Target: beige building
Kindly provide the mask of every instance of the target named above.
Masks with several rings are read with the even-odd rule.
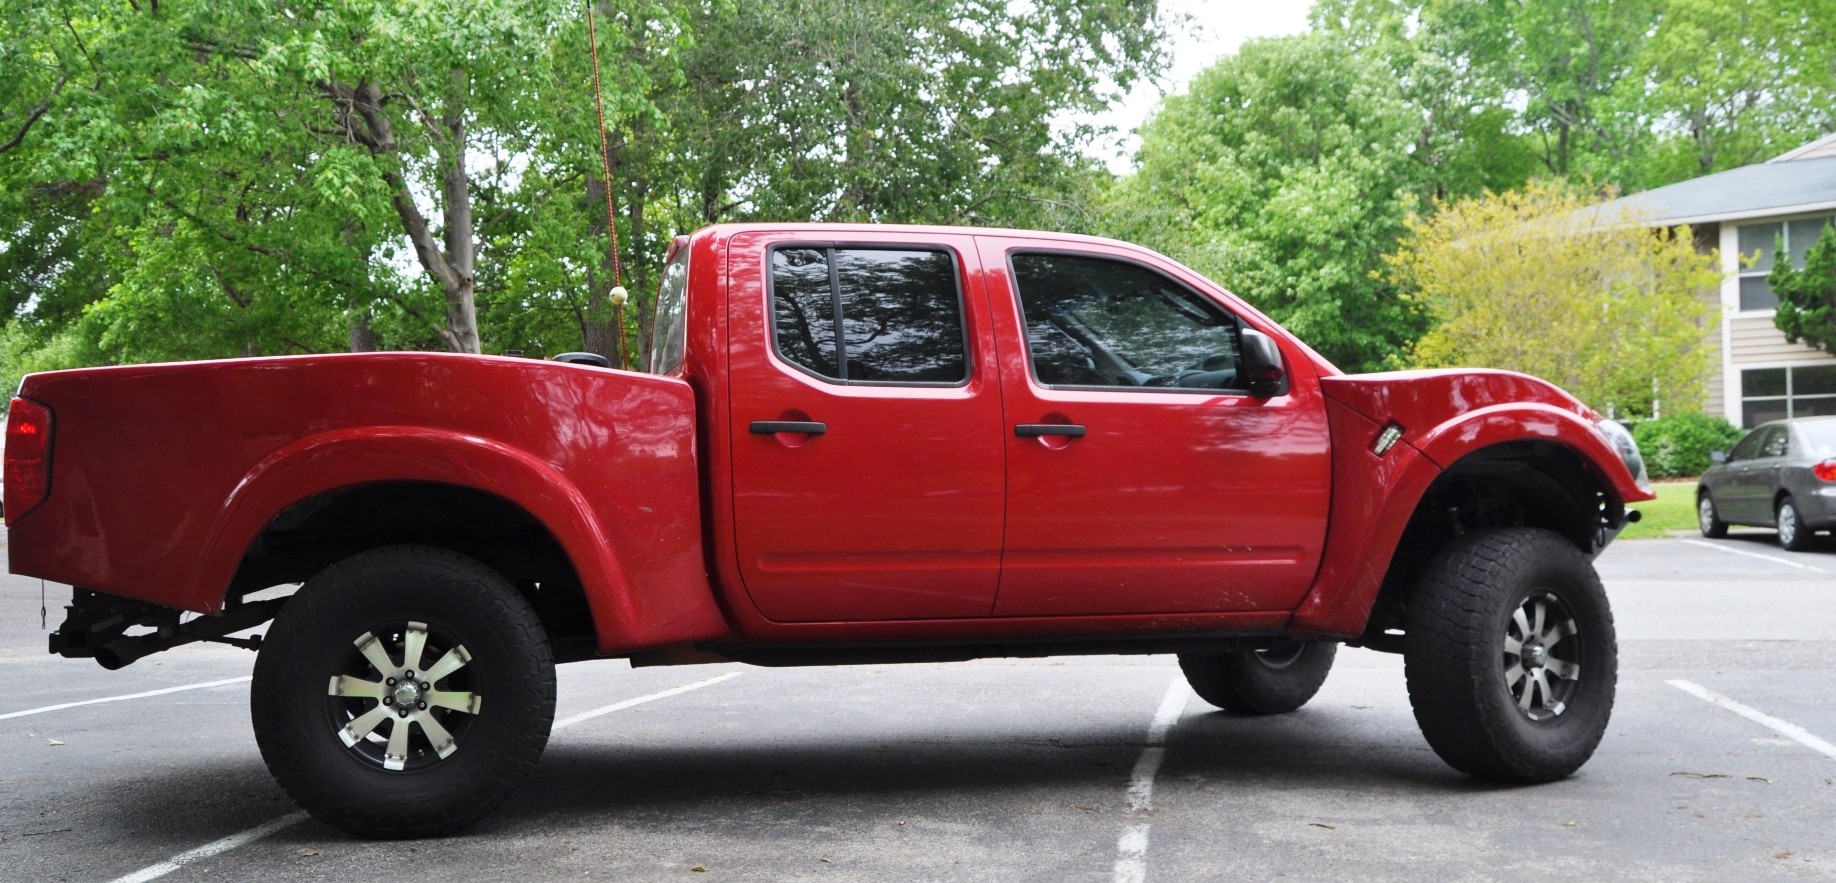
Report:
[[[1787,416],[1836,415],[1836,357],[1803,344],[1790,344],[1772,322],[1778,299],[1764,278],[1779,259],[1801,267],[1807,250],[1827,225],[1836,224],[1836,135],[1831,135],[1764,162],[1628,196],[1619,202],[1654,226],[1691,225],[1698,243],[1719,249],[1725,274],[1719,293],[1722,321],[1710,336],[1722,369],[1709,381],[1705,409],[1744,427]],[[1758,253],[1758,260],[1744,267],[1739,256]],[[1784,250],[1774,252],[1781,238]]]

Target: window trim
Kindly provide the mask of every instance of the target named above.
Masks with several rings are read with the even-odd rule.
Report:
[[[1750,411],[1749,402],[1782,403],[1786,407],[1784,416],[1772,418],[1755,425],[1755,429],[1767,422],[1819,415],[1798,415],[1794,404],[1801,399],[1813,399],[1828,400],[1836,399],[1836,393],[1817,393],[1802,395],[1796,393],[1795,370],[1802,368],[1819,368],[1836,366],[1834,362],[1793,362],[1781,364],[1738,364],[1733,366],[1734,374],[1728,387],[1739,403],[1742,423],[1745,423]],[[1747,396],[1744,392],[1745,376],[1752,371],[1781,370],[1785,372],[1786,391],[1784,395],[1768,396]]]
[[[763,268],[766,285],[766,315],[771,358],[778,363],[804,375],[833,386],[949,389],[958,389],[968,387],[976,377],[975,348],[969,323],[969,307],[963,278],[965,263],[955,247],[934,242],[898,242],[831,240],[773,242],[767,249]],[[776,313],[776,276],[773,270],[776,253],[782,250],[822,250],[828,252],[830,294],[837,348],[837,369],[846,374],[847,359],[839,292],[839,272],[833,259],[833,251],[850,249],[856,250],[933,252],[949,255],[952,266],[952,281],[958,308],[958,324],[963,346],[964,378],[954,382],[846,379],[830,377],[812,370],[786,357],[780,349]]]
[[[1741,305],[1740,281],[1749,278],[1765,278],[1771,271],[1750,270],[1740,263],[1745,253],[1739,247],[1739,237],[1741,230],[1752,227],[1777,225],[1786,241],[1783,254],[1786,260],[1790,260],[1791,249],[1789,228],[1792,223],[1797,222],[1823,220],[1826,226],[1836,226],[1836,214],[1825,211],[1806,214],[1752,218],[1746,223],[1735,222],[1728,225],[1733,238],[1734,270],[1732,277],[1733,316],[1740,318],[1769,317],[1776,313],[1776,307],[1748,309]],[[1775,266],[1779,258],[1775,248]],[[1777,294],[1772,292],[1776,300]]]
[[[1046,384],[1038,378],[1031,348],[1031,337],[1014,259],[1021,256],[1040,255],[1088,258],[1133,266],[1155,274],[1219,309],[1235,326],[1239,364],[1242,359],[1241,337],[1244,330],[1252,329],[1267,333],[1245,321],[1237,310],[1154,265],[1132,257],[1068,248],[1020,247],[1007,250],[1005,260],[1013,302],[1016,311],[1027,369],[1027,381],[1037,389],[1055,391],[1098,392],[1124,391],[1162,395],[1191,395],[1213,397],[1224,395],[1246,397],[1251,395],[1248,387],[1234,387],[1221,389],[1111,385]],[[1288,356],[1277,340],[1277,349],[1283,353],[1284,367]]]

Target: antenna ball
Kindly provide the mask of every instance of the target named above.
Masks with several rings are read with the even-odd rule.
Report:
[[[623,306],[628,300],[628,290],[622,286],[616,286],[611,289],[610,296],[611,301],[614,306]]]

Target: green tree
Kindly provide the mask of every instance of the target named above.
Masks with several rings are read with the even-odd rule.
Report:
[[[1767,276],[1768,282],[1780,300],[1773,321],[1792,343],[1802,342],[1836,355],[1836,225],[1827,226],[1808,251],[1802,269],[1793,268],[1790,261],[1780,259]]]
[[[612,352],[632,329],[644,338],[650,284],[671,234],[718,220],[805,218],[1045,223],[1086,185],[1076,129],[1058,123],[1066,112],[1103,103],[1106,83],[1122,86],[1157,62],[1159,22],[1149,0],[1005,2],[966,0],[937,4],[594,0],[610,142],[603,173],[582,8],[555,0],[205,0],[184,4],[19,0],[0,26],[0,97],[0,263],[23,272],[0,282],[15,353],[77,333],[87,345],[55,351],[122,361],[378,347]],[[622,317],[610,305],[617,274],[635,295]],[[616,232],[618,275],[606,246]]]
[[[1717,316],[1711,300],[1719,285],[1718,255],[1697,252],[1688,228],[1653,230],[1623,216],[1604,221],[1593,200],[1554,183],[1536,183],[1519,192],[1497,193],[1440,205],[1432,216],[1410,219],[1407,237],[1387,259],[1392,277],[1436,323],[1413,347],[1410,362],[1417,367],[1485,366],[1521,371],[1555,382],[1598,409],[1626,415],[1650,415],[1654,398],[1670,411],[1700,403],[1713,356],[1703,339]]]
[[[1169,97],[1143,129],[1139,171],[1119,180],[1104,198],[1104,231],[1159,247],[1213,277],[1306,339],[1331,360],[1351,370],[1375,369],[1420,332],[1419,320],[1381,273],[1381,255],[1394,246],[1411,203],[1428,187],[1429,167],[1412,156],[1425,124],[1423,114],[1405,100],[1395,79],[1384,67],[1333,36],[1315,34],[1250,42],[1194,79],[1186,94]]]

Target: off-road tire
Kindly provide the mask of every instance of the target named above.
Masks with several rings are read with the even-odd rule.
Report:
[[[1718,511],[1710,495],[1706,490],[1698,495],[1698,526],[1701,533],[1706,538],[1717,539],[1726,537],[1729,525],[1718,517]]]
[[[1433,750],[1453,768],[1477,777],[1516,783],[1548,782],[1570,776],[1592,756],[1607,728],[1616,688],[1616,640],[1610,608],[1596,572],[1577,547],[1552,531],[1513,527],[1458,537],[1431,559],[1415,586],[1405,612],[1405,673],[1410,700],[1421,731]],[[1530,620],[1537,638],[1514,639],[1520,611]],[[1545,687],[1536,687],[1530,674],[1540,669]],[[1517,640],[1518,653],[1507,650]]]
[[[1178,654],[1179,664],[1190,686],[1204,700],[1222,709],[1241,714],[1279,714],[1291,712],[1303,706],[1318,692],[1329,673],[1336,655],[1337,644],[1330,642],[1297,642],[1289,646],[1268,650],[1213,654]]]
[[[1814,530],[1806,526],[1792,498],[1788,495],[1780,499],[1776,512],[1776,522],[1780,546],[1787,551],[1806,551],[1813,545]]]
[[[450,834],[476,822],[506,800],[533,769],[549,737],[555,705],[555,672],[547,638],[531,606],[501,575],[473,559],[438,547],[398,546],[361,553],[333,565],[308,581],[282,610],[264,639],[253,673],[251,712],[261,756],[283,789],[316,818],[364,838],[404,838]],[[421,664],[422,672],[392,671],[401,685],[379,675],[366,684],[376,666],[358,645],[363,639],[397,668]],[[347,747],[345,728],[360,729],[369,710],[377,719]],[[397,725],[403,727],[402,751],[390,740]],[[411,704],[415,719],[396,718]],[[420,725],[421,716],[441,715],[430,725]]]

